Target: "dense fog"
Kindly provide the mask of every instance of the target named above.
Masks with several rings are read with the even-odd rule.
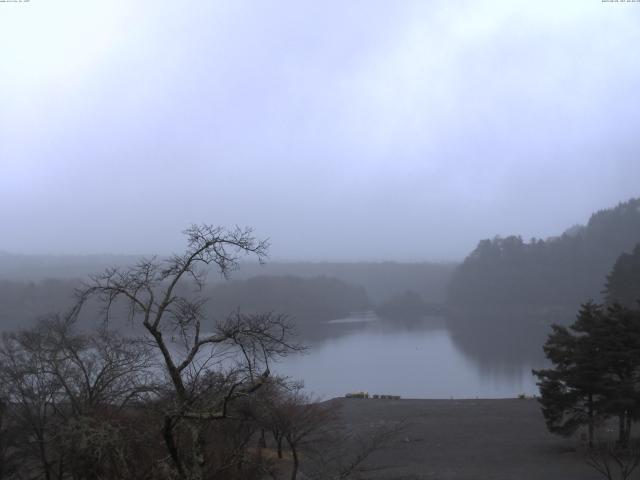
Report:
[[[638,159],[640,0],[325,1],[321,2],[228,0],[182,3],[171,1],[0,0],[0,480],[86,480],[479,479],[565,480],[632,479],[640,468],[640,261],[640,163]]]
[[[0,240],[0,320],[4,330],[31,325],[39,318],[71,309],[91,276],[117,266],[124,272],[143,261],[167,262],[185,250],[184,230],[194,225],[248,226],[265,248],[261,260],[242,256],[225,277],[211,267],[205,285],[191,284],[211,321],[237,313],[279,312],[295,321],[300,337],[311,343],[371,330],[446,329],[452,345],[484,371],[536,366],[543,362],[542,343],[552,323],[569,324],[582,301],[607,301],[611,270],[640,242],[638,187],[640,167],[634,147],[638,72],[630,46],[639,40],[635,22],[640,10],[630,5],[536,2],[406,2],[393,6],[383,2],[315,5],[284,1],[274,8],[242,2],[219,2],[182,9],[167,2],[87,4],[69,0],[52,5],[29,2],[3,4],[0,19],[0,102],[0,216],[6,232]],[[101,307],[89,304],[84,309],[87,325],[101,324]],[[633,272],[616,287],[633,305]],[[111,325],[126,329],[125,309],[116,307]]]
[[[0,249],[17,254],[168,254],[182,249],[181,231],[192,223],[253,226],[259,236],[271,238],[273,260],[320,261],[461,261],[480,239],[515,234],[527,239],[558,235],[575,223],[586,223],[590,214],[636,195],[640,168],[635,148],[638,118],[636,45],[639,39],[637,5],[593,1],[431,2],[409,1],[391,5],[385,1],[257,4],[250,2],[204,2],[184,8],[176,3],[111,1],[97,5],[69,0],[1,5],[0,30],[0,218],[6,230]]]

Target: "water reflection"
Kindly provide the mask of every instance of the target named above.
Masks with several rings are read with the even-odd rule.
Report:
[[[550,314],[539,314],[515,310],[507,313],[484,312],[480,311],[450,314],[447,319],[452,340],[456,347],[484,372],[501,372],[506,375],[526,365],[535,368],[540,368],[548,365],[542,348],[550,331],[552,323],[567,324],[571,318],[569,314],[561,312]]]
[[[451,333],[444,318],[429,318],[411,322],[395,322],[373,318],[369,315],[359,321],[357,317],[337,323],[327,324],[310,332],[303,332],[303,337],[309,348],[308,355],[291,357],[276,366],[275,371],[304,381],[309,390],[324,398],[339,396],[352,391],[367,391],[371,393],[400,395],[410,398],[491,398],[514,397],[522,393],[530,395],[536,393],[537,389],[530,372],[532,366],[539,366],[527,354],[518,356],[517,352],[527,353],[520,347],[509,344],[504,345],[510,353],[503,355],[494,354],[503,338],[494,338],[494,343],[481,336],[480,349],[470,340],[474,337]]]

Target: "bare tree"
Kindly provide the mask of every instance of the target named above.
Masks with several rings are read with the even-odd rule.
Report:
[[[586,464],[593,468],[608,480],[628,480],[640,464],[640,443],[636,440],[629,440],[625,445],[615,441],[601,441],[589,446],[584,446],[583,455]]]
[[[269,313],[247,316],[237,312],[218,322],[211,321],[206,327],[205,299],[199,296],[211,266],[226,278],[238,267],[240,258],[245,255],[254,255],[261,261],[265,259],[268,243],[255,239],[251,229],[226,229],[204,225],[193,225],[186,231],[187,245],[185,253],[164,260],[146,259],[127,269],[113,268],[93,277],[90,283],[78,291],[78,311],[84,302],[97,297],[104,306],[107,321],[114,302],[123,301],[127,305],[129,322],[142,326],[147,338],[162,360],[162,366],[171,386],[170,401],[165,411],[162,431],[165,443],[179,477],[185,479],[200,479],[207,467],[204,428],[206,422],[227,418],[230,404],[255,392],[270,375],[269,363],[273,358],[283,356],[300,348],[290,341],[294,329],[286,317]]]
[[[1,383],[0,388],[0,479],[4,479],[11,478],[17,468],[19,463],[14,446],[14,439],[17,434],[11,418],[10,406],[5,393],[5,385]]]
[[[266,447],[265,432],[269,432],[275,441],[277,457],[283,459],[283,444],[285,440],[284,435],[289,421],[284,410],[287,400],[287,396],[302,389],[304,385],[300,382],[292,382],[286,377],[273,377],[269,383],[265,384],[256,397],[251,410],[255,421],[260,426],[261,434],[259,441],[261,447]]]
[[[27,478],[61,479],[72,473],[75,479],[85,478],[81,472],[90,470],[96,472],[103,470],[109,457],[114,458],[118,451],[123,451],[125,442],[122,429],[116,426],[119,412],[130,407],[147,393],[155,390],[148,348],[111,332],[103,331],[79,334],[72,319],[54,316],[41,320],[34,328],[4,335],[0,347],[0,381],[2,385],[7,424],[13,429],[11,451],[21,458],[18,474]],[[96,452],[101,460],[97,461]]]
[[[286,396],[281,406],[282,418],[282,430],[292,455],[293,465],[291,476],[291,480],[296,480],[300,463],[300,451],[303,446],[303,442],[312,440],[313,436],[321,431],[333,420],[334,410],[328,405],[324,405],[312,400],[309,396],[299,391],[296,391]]]
[[[316,401],[302,390],[302,384],[290,384],[284,379],[280,378],[277,382],[270,384],[260,397],[258,403],[259,418],[258,422],[261,427],[271,433],[276,443],[277,454],[279,459],[283,458],[282,449],[285,440],[291,454],[292,464],[291,479],[296,480],[299,470],[301,452],[307,443],[316,441],[321,434],[332,424],[337,420],[336,412],[331,403],[321,403]]]
[[[17,424],[22,433],[19,437],[14,438],[14,448],[19,452],[27,470],[48,480],[55,478],[55,461],[51,451],[52,426],[55,415],[55,405],[59,398],[60,386],[58,379],[50,371],[43,345],[45,338],[39,330],[35,330],[3,335],[0,347],[0,381],[4,387],[7,407],[11,412],[10,422]]]
[[[330,423],[323,431],[322,435],[316,437],[313,443],[309,443],[307,453],[308,465],[305,471],[308,478],[315,480],[343,480],[359,478],[364,474],[382,469],[382,467],[371,467],[368,461],[376,452],[388,448],[406,428],[406,424],[402,422],[378,423],[356,432],[354,426],[347,426],[340,420]]]
[[[156,390],[157,379],[153,369],[154,363],[151,349],[139,340],[128,338],[104,328],[85,334],[75,332],[75,319],[54,317],[39,324],[46,338],[41,346],[47,362],[47,373],[55,377],[64,393],[66,408],[58,413],[64,414],[66,410],[74,416],[92,414],[99,409],[115,410],[123,408],[133,402],[147,396]]]

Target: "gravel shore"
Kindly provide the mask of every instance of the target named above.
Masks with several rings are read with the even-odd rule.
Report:
[[[387,449],[375,453],[370,460],[370,466],[385,467],[372,477],[381,479],[410,480],[427,479],[450,480],[595,480],[603,478],[594,470],[586,465],[576,449],[576,439],[562,439],[547,432],[538,403],[532,399],[468,400],[387,400],[341,399],[344,418],[351,428],[360,429],[381,422],[404,422],[407,428]]]

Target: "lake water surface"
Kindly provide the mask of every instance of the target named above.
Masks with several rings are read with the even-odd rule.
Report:
[[[332,331],[327,339],[311,342],[307,354],[289,357],[274,366],[273,371],[304,381],[307,390],[325,399],[343,395],[348,392],[366,391],[372,394],[400,395],[405,398],[496,398],[515,397],[523,393],[529,395],[537,393],[535,381],[531,374],[532,365],[521,362],[506,364],[485,364],[468,355],[457,346],[448,330],[444,327],[423,326],[391,329],[381,321],[372,321],[369,315],[356,329],[357,318],[327,325],[327,329],[345,329]]]

